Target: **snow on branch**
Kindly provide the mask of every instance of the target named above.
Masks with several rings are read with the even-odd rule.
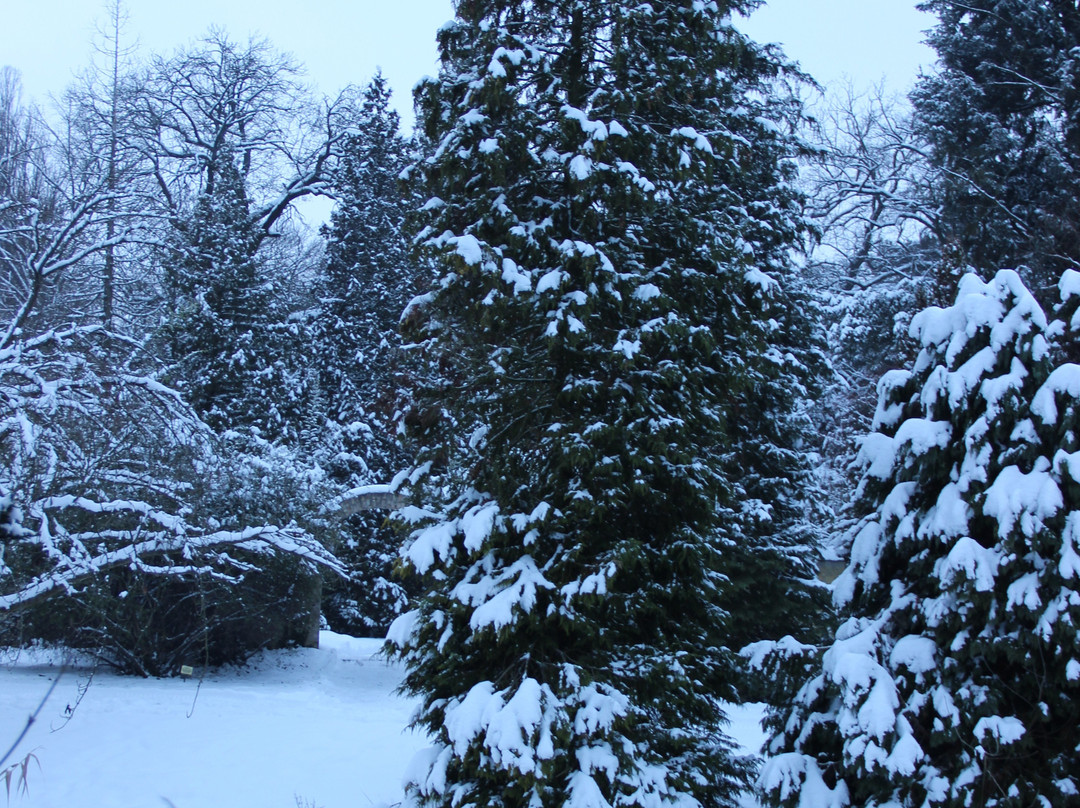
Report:
[[[98,326],[59,328],[17,339],[0,350],[0,580],[0,614],[57,595],[75,597],[96,578],[123,567],[151,575],[185,578],[205,577],[234,582],[258,568],[249,555],[287,555],[347,575],[336,557],[300,526],[243,526],[272,520],[268,515],[232,510],[227,503],[237,484],[236,470],[253,461],[217,438],[175,391],[159,382],[139,343]]]
[[[0,595],[0,612],[14,609],[59,592],[75,594],[78,587],[112,568],[127,567],[151,573],[184,576],[208,574],[234,581],[236,576],[230,576],[210,564],[150,564],[155,560],[167,559],[170,554],[177,554],[186,559],[231,547],[262,553],[279,552],[314,563],[347,577],[346,571],[337,559],[301,528],[262,526],[233,531],[225,530],[199,536],[158,536],[148,540],[136,541],[97,555],[69,568],[55,570],[6,595]]]

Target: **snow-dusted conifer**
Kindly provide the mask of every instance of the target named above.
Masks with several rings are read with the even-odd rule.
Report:
[[[324,235],[327,239],[327,261],[319,284],[319,305],[312,330],[319,399],[315,404],[320,420],[318,460],[336,482],[349,488],[388,481],[408,463],[392,430],[401,370],[398,325],[404,307],[415,294],[416,270],[409,256],[405,220],[409,207],[409,193],[400,176],[410,160],[409,143],[400,135],[398,115],[390,105],[391,92],[384,77],[378,73],[363,92],[354,131],[347,137],[333,175],[336,206]],[[322,610],[333,629],[366,636],[383,632],[405,603],[405,593],[391,573],[396,557],[397,537],[384,525],[386,513],[368,512],[351,515],[341,526],[338,555],[352,567],[350,582],[333,581]]]
[[[918,128],[929,144],[933,166],[941,172],[935,193],[941,233],[956,264],[991,273],[999,267],[1017,267],[1040,300],[1053,300],[1054,286],[1062,271],[1080,263],[1080,230],[1075,213],[1080,197],[1080,95],[1077,91],[1080,74],[1080,15],[1075,4],[1045,0],[924,0],[919,7],[939,17],[927,40],[938,54],[938,68],[922,77],[912,96]]]
[[[758,540],[785,470],[770,469],[752,482],[760,507],[745,509],[737,465],[752,429],[746,406],[779,413],[782,401],[759,396],[783,375],[794,390],[806,368],[777,346],[795,340],[795,309],[784,309],[777,280],[798,227],[797,205],[783,168],[786,140],[760,90],[779,66],[733,28],[728,15],[750,4],[708,2],[461,2],[455,19],[439,32],[443,71],[418,89],[421,123],[436,149],[423,166],[430,192],[420,244],[440,262],[434,291],[414,301],[407,313],[434,368],[407,419],[423,442],[419,468],[400,484],[416,486],[421,504],[398,513],[410,531],[404,559],[430,590],[417,609],[395,622],[389,642],[409,667],[405,688],[423,699],[417,721],[436,743],[409,773],[409,799],[419,805],[552,806],[734,806],[751,767],[731,751],[719,698],[737,698],[737,661],[728,643],[758,616],[730,614],[746,543]],[[791,559],[779,551],[773,581],[794,579]],[[762,436],[759,448],[780,446],[784,429]]]
[[[269,278],[255,253],[262,237],[249,214],[248,197],[232,151],[224,150],[214,167],[215,175],[199,198],[190,220],[179,227],[178,258],[166,274],[168,290],[178,306],[167,326],[175,381],[204,420],[217,430],[253,428],[269,441],[293,436],[299,425],[298,409],[303,389],[303,376],[297,367],[299,342],[296,324],[279,323],[274,309]]]
[[[1080,556],[1076,550],[1080,541],[1080,366],[1064,361],[1076,319],[1050,322],[1015,272],[1003,269],[990,283],[965,275],[953,307],[927,309],[912,319],[911,332],[922,348],[911,371],[889,371],[881,381],[874,431],[864,440],[860,454],[864,469],[857,504],[863,516],[853,533],[850,565],[837,582],[836,597],[847,618],[786,716],[781,714],[761,783],[772,804],[819,808],[846,806],[1080,806],[1078,726],[1080,719]],[[1069,271],[1060,282],[1067,308],[1076,309],[1080,275]]]
[[[220,31],[211,31],[205,38],[167,58],[151,57],[132,123],[138,150],[150,165],[156,196],[153,220],[167,227],[155,240],[173,247],[161,255],[168,308],[164,338],[170,339],[174,382],[216,430],[242,430],[276,443],[295,444],[304,426],[300,412],[307,407],[309,379],[303,311],[309,310],[309,280],[302,269],[307,260],[287,222],[297,200],[327,191],[349,114],[343,101],[328,102],[321,113],[299,80],[299,65],[261,39],[236,44]]]
[[[409,199],[400,175],[410,160],[408,142],[400,135],[398,114],[390,107],[390,90],[384,77],[378,73],[363,93],[356,130],[346,139],[333,179],[336,206],[324,234],[327,238],[327,264],[321,281],[319,316],[314,335],[318,349],[315,358],[330,417],[344,425],[358,419],[389,421],[388,414],[375,415],[390,406],[392,352],[402,311],[414,294],[415,270],[408,256],[408,241],[404,231]],[[380,458],[381,471],[386,471],[387,458]]]

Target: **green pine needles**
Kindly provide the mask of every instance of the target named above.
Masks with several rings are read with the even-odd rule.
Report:
[[[776,596],[789,589],[812,600],[803,577],[808,549],[790,528],[806,458],[794,447],[797,403],[812,378],[816,342],[781,282],[802,221],[790,181],[790,107],[765,91],[782,66],[732,28],[728,14],[749,4],[705,2],[461,2],[455,19],[440,31],[443,71],[417,89],[421,125],[435,150],[422,166],[429,190],[419,242],[441,269],[433,291],[413,302],[405,315],[429,369],[406,423],[422,443],[421,464],[400,485],[413,488],[418,504],[397,514],[409,535],[403,558],[430,591],[390,632],[390,645],[409,665],[404,689],[423,698],[416,721],[436,743],[409,773],[409,800],[428,806],[735,806],[754,766],[734,753],[720,700],[740,698],[741,663],[735,644],[778,622],[794,630]],[[771,603],[747,609],[748,590]]]

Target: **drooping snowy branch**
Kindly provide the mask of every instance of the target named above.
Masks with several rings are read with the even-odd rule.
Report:
[[[222,513],[202,513],[216,488],[230,483],[221,475],[242,458],[234,458],[175,391],[158,381],[140,357],[139,344],[96,325],[56,330],[14,341],[0,352],[0,447],[4,461],[0,476],[0,611],[7,611],[55,595],[77,597],[90,582],[122,566],[148,574],[191,579],[202,576],[235,582],[256,568],[251,558],[277,554],[292,556],[344,575],[344,570],[328,550],[300,526],[221,526]]]
[[[263,526],[234,531],[221,531],[195,536],[184,535],[176,536],[161,535],[139,540],[142,531],[136,530],[126,537],[129,541],[109,551],[64,564],[8,594],[0,595],[0,612],[11,610],[58,593],[74,596],[87,581],[115,567],[127,567],[153,574],[186,577],[205,575],[236,583],[238,577],[230,573],[229,567],[242,573],[251,567],[228,557],[226,550],[231,547],[262,554],[280,553],[309,561],[343,576],[348,575],[333,555],[302,529]],[[83,501],[70,504],[94,512],[94,504],[104,512],[139,511],[138,503],[120,503],[121,507],[116,503],[93,503]],[[0,566],[0,582],[5,568]],[[103,538],[99,532],[94,538]]]

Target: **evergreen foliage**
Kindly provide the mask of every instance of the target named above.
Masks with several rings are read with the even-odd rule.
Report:
[[[1077,466],[1080,366],[1067,361],[1075,351],[1080,274],[1068,272],[1062,278],[1063,318],[1051,322],[1015,272],[1002,269],[989,284],[966,275],[951,308],[929,308],[912,319],[911,334],[922,348],[911,371],[891,371],[882,378],[873,432],[864,440],[860,455],[863,471],[849,567],[836,583],[836,598],[847,619],[807,679],[789,712],[774,717],[775,736],[761,782],[771,803],[786,806],[1080,806],[1077,724],[1080,719],[1080,556],[1077,552],[1080,517],[1080,470]],[[786,642],[786,652],[810,651]]]
[[[421,124],[436,150],[422,166],[430,192],[419,242],[441,267],[433,291],[411,304],[406,318],[426,351],[430,370],[405,421],[419,438],[419,466],[398,484],[416,487],[418,502],[397,515],[408,531],[404,560],[431,591],[390,629],[391,646],[409,665],[405,688],[423,699],[417,719],[437,744],[409,774],[409,798],[421,805],[735,805],[753,766],[731,750],[720,700],[740,698],[740,664],[732,645],[791,623],[784,606],[805,593],[805,546],[775,535],[799,508],[792,483],[803,458],[794,445],[794,403],[810,381],[814,339],[781,281],[801,223],[786,161],[793,147],[783,132],[793,108],[771,101],[772,80],[782,69],[773,56],[738,34],[728,16],[750,4],[703,2],[463,2],[439,35],[443,71],[417,89]],[[760,612],[745,608],[751,575],[762,600]]]
[[[940,21],[927,38],[938,54],[939,70],[922,78],[913,96],[920,128],[930,145],[934,162],[942,169],[940,195],[942,234],[954,268],[972,267],[990,273],[1001,267],[1021,268],[1037,296],[1053,299],[1053,287],[1062,271],[1080,263],[1080,230],[1076,214],[1080,181],[1080,82],[1080,12],[1074,4],[1055,0],[976,0],[960,3],[949,0],[930,0],[919,7],[938,15]]]
[[[153,58],[141,92],[134,126],[156,183],[158,213],[168,230],[160,239],[173,248],[162,259],[167,304],[166,347],[175,366],[172,379],[216,430],[249,430],[263,440],[296,446],[302,430],[301,414],[311,390],[300,347],[307,342],[302,312],[312,307],[307,295],[316,267],[299,271],[302,283],[288,276],[296,272],[277,253],[289,232],[288,215],[296,199],[328,190],[329,175],[342,139],[343,103],[333,102],[317,112],[294,61],[260,39],[238,44],[218,30],[168,59]]]
[[[231,487],[204,492],[203,504],[221,522],[263,520],[286,524],[297,520],[328,544],[328,523],[320,507],[331,495],[325,474],[301,439],[322,431],[312,407],[319,395],[304,351],[310,340],[305,312],[313,307],[310,287],[318,268],[290,245],[288,214],[295,199],[327,190],[328,169],[341,138],[341,104],[328,103],[316,116],[296,63],[260,39],[238,44],[218,30],[204,39],[166,59],[153,57],[140,94],[134,127],[156,183],[156,212],[166,227],[159,240],[171,248],[160,256],[166,309],[156,343],[169,370],[166,377],[225,442],[232,457]],[[320,592],[319,577],[306,565],[282,563],[247,581],[250,586],[211,590],[207,611],[217,638],[237,637],[237,657],[285,638],[313,642]],[[232,634],[233,615],[246,611],[254,616],[250,634]],[[164,597],[191,601],[192,592],[175,587],[161,589]],[[277,628],[291,622],[297,631]]]
[[[299,324],[281,323],[273,304],[272,285],[255,256],[261,237],[251,218],[245,188],[232,154],[227,152],[218,160],[213,183],[201,194],[190,221],[180,222],[179,261],[165,274],[176,310],[167,327],[174,364],[173,374],[191,404],[207,423],[219,431],[252,427],[263,439],[296,439],[305,378],[298,364]]]
[[[327,263],[320,286],[319,326],[315,336],[319,347],[316,358],[329,416],[343,425],[359,420],[387,425],[392,417],[393,351],[402,310],[415,293],[416,272],[408,255],[408,241],[404,231],[410,199],[401,177],[411,159],[408,144],[399,131],[399,116],[390,106],[391,93],[384,77],[379,73],[364,91],[355,131],[347,138],[334,177],[335,208],[324,234],[327,239]],[[372,459],[380,473],[396,473],[386,458]],[[393,447],[383,445],[381,452],[393,455]]]
[[[327,240],[326,265],[319,282],[319,306],[312,326],[313,360],[319,396],[313,407],[323,415],[317,459],[335,481],[348,488],[388,482],[408,461],[394,433],[393,417],[400,399],[402,363],[397,326],[406,305],[416,292],[417,272],[408,252],[405,219],[410,207],[410,193],[401,176],[411,160],[409,145],[399,132],[399,117],[390,105],[391,92],[384,77],[378,73],[363,93],[354,130],[346,139],[332,180],[336,206],[324,234]],[[337,554],[352,569],[349,582],[332,581],[322,609],[332,629],[365,636],[382,635],[406,603],[405,590],[393,577],[397,539],[385,524],[385,513],[361,513],[350,515],[341,526]]]

